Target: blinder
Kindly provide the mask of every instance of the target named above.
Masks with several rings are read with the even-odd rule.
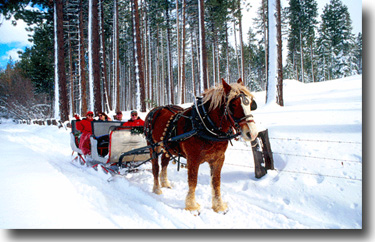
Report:
[[[257,109],[257,105],[255,101],[251,98],[248,97],[248,96],[241,92],[241,93],[236,96],[235,99],[236,99],[240,98],[241,102],[241,107],[242,105],[245,114],[244,117],[240,118],[235,118],[230,115],[229,114],[229,118],[232,120],[232,124],[238,129],[240,124],[254,122],[253,115],[248,111],[245,110],[249,110],[249,104],[250,106],[250,111],[256,110]],[[251,101],[251,105],[250,103]]]
[[[253,99],[251,103],[251,111],[253,111],[257,109],[257,104],[254,99]]]
[[[242,93],[238,95],[239,98],[240,96],[242,104],[246,106],[248,106],[250,102],[248,98],[245,94]],[[253,111],[257,109],[257,104],[254,99],[251,99],[251,103],[250,110]]]

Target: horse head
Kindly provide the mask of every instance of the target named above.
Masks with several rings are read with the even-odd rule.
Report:
[[[258,133],[251,111],[256,110],[257,106],[252,94],[246,89],[240,77],[236,84],[227,84],[223,78],[222,82],[225,94],[227,97],[227,108],[229,111],[229,118],[235,127],[240,130],[242,136],[245,140],[249,141],[253,141],[257,137]]]

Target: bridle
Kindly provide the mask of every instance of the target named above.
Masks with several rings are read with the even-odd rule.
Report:
[[[234,128],[237,133],[241,133],[241,127],[239,126],[249,123],[255,123],[253,115],[252,116],[251,111],[256,109],[257,107],[256,103],[253,99],[249,100],[247,96],[243,93],[241,91],[241,93],[234,97],[231,101],[231,102],[239,98],[241,99],[241,105],[245,116],[241,118],[234,118],[232,114],[228,111],[229,104],[227,104],[225,110],[224,114],[227,114],[225,115],[229,120],[230,122],[232,127]],[[251,105],[251,106],[248,105],[252,104]]]
[[[226,132],[221,131],[222,127],[218,127],[213,123],[206,110],[200,98],[194,99],[194,105],[193,110],[196,112],[200,125],[196,121],[194,126],[203,126],[206,136],[203,132],[199,132],[199,135],[207,139],[219,141],[228,140],[235,138],[241,134],[241,125],[248,123],[254,122],[253,115],[249,112],[256,109],[256,104],[254,100],[250,101],[246,95],[242,92],[230,100],[226,96],[225,108],[223,118],[227,119],[230,123],[230,129]],[[245,116],[240,118],[234,118],[229,109],[229,101],[231,102],[239,98],[241,99],[241,105],[243,109]]]

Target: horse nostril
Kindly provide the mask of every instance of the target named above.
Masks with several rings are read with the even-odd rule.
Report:
[[[248,138],[251,138],[251,136],[250,132],[247,132],[246,134]]]

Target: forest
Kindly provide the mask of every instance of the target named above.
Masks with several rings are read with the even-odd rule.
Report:
[[[193,102],[194,97],[202,94],[203,90],[221,82],[222,78],[229,82],[233,82],[241,78],[251,91],[268,91],[269,84],[277,86],[277,103],[282,105],[282,79],[294,79],[304,83],[325,81],[362,73],[362,33],[355,36],[352,32],[352,21],[347,7],[339,0],[332,0],[323,8],[323,13],[318,16],[317,0],[289,0],[287,6],[281,6],[280,0],[259,0],[260,6],[253,18],[255,25],[248,29],[243,29],[243,11],[251,7],[250,1],[237,0],[35,0],[4,1],[0,6],[0,13],[8,19],[12,16],[25,21],[33,33],[29,40],[34,44],[20,54],[20,60],[16,62],[10,60],[6,68],[0,71],[0,117],[19,119],[33,119],[54,118],[64,121],[76,113],[85,114],[89,109],[95,112],[138,109],[144,112],[155,106]],[[270,74],[270,66],[276,66],[276,82]],[[271,25],[272,21],[277,24],[274,30]],[[276,33],[277,41],[271,38]],[[230,41],[230,36],[234,36],[234,41]],[[284,48],[287,55],[283,56]]]

